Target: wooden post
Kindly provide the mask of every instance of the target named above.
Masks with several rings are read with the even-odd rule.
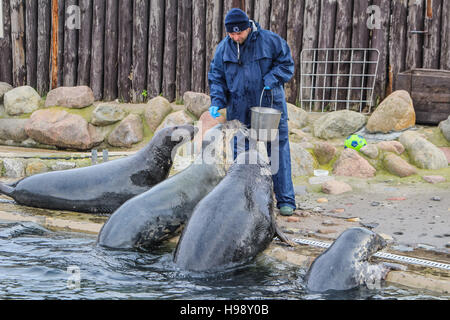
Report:
[[[206,57],[205,78],[208,79],[208,74],[210,67],[211,62],[214,56],[215,51],[217,44],[221,41],[222,37],[223,22],[222,19],[223,12],[222,1],[212,0],[206,0],[206,33],[205,37],[206,41]],[[209,94],[209,86],[207,81],[206,89],[205,92]]]
[[[64,85],[64,79],[63,75],[64,69],[64,53],[65,23],[66,22],[65,15],[65,0],[58,0],[58,41],[57,51],[58,49],[57,68],[58,72],[57,79],[57,86],[59,87]]]
[[[423,53],[424,35],[411,33],[411,31],[424,31],[424,0],[409,0],[408,7],[408,19],[407,26],[408,24],[407,37],[407,46],[406,65],[406,69],[418,68],[422,68],[423,58]]]
[[[270,20],[271,4],[271,0],[257,0],[259,1],[255,1],[254,14],[255,21],[258,22],[263,29],[269,29],[270,27]]]
[[[285,85],[286,94],[286,98],[289,103],[296,104],[299,98],[298,96],[300,83],[300,54],[302,49],[303,29],[305,0],[289,0],[288,7],[289,5],[289,10],[287,20],[287,42],[290,47],[292,56],[294,60],[294,77]]]
[[[206,21],[206,4],[205,0],[200,0],[196,1],[193,1],[192,34],[192,55],[191,86],[191,90],[198,92],[205,92],[205,57],[206,51],[205,51]]]
[[[162,36],[167,30],[165,31],[165,0],[152,0],[150,5],[149,24],[149,34],[148,57],[147,83],[148,93],[150,97],[156,97],[162,92],[164,47],[164,40]],[[176,28],[175,31],[175,36],[171,35],[175,40],[174,45],[176,45]],[[171,68],[175,68],[175,64]]]
[[[80,0],[79,4],[81,12],[81,28],[79,32],[78,64],[78,69],[77,73],[78,77],[77,84],[82,85],[90,86],[90,75],[91,55],[92,33],[92,5],[93,5],[91,0]]]
[[[243,9],[247,14],[252,21],[254,18],[254,14],[255,0],[245,0],[245,4],[244,5],[245,9]],[[298,1],[301,2],[303,2],[303,0]]]
[[[121,0],[119,3],[119,12],[118,51],[118,97],[120,101],[129,102],[131,99],[131,83],[133,75],[132,74],[132,51],[133,41],[132,37],[133,31],[133,4],[132,0]]]
[[[51,37],[52,35],[51,44],[51,53],[50,51],[51,59],[51,63],[50,84],[51,82],[50,88],[53,89],[58,86],[58,46],[59,38],[58,40],[59,29],[58,0],[52,0],[51,17],[52,15]]]
[[[26,53],[27,85],[36,88],[37,82],[37,53],[38,23],[37,19],[38,19],[38,1],[25,1],[26,9],[25,7],[26,15],[26,24],[25,22],[26,30]]]
[[[0,0],[0,39],[4,37],[4,30],[3,13],[3,0]]]
[[[50,44],[50,32],[51,10],[49,1],[45,0],[38,0],[38,43],[37,66],[37,91],[41,96],[45,94],[49,91],[49,74]]]
[[[12,57],[13,63],[13,87],[22,86],[26,84],[25,47],[24,43],[25,41],[25,25],[24,4],[24,0],[10,0],[11,10],[11,27],[12,47],[13,53]]]
[[[93,90],[94,96],[96,100],[101,100],[103,96],[103,78],[104,74],[103,72],[104,68],[103,55],[104,46],[105,26],[105,7],[106,5],[104,0],[94,0],[93,5],[93,18],[92,35],[91,70],[90,69],[91,75],[90,77],[91,81],[91,89]]]
[[[192,48],[191,33],[192,35],[192,3],[188,1],[182,1],[178,6],[177,40],[177,52],[176,75],[176,97],[177,101],[182,101],[184,92],[191,90],[191,70]]]
[[[443,3],[442,0],[427,0],[426,5],[425,29],[429,32],[424,37],[425,42],[423,48],[424,53],[423,60],[423,68],[432,69],[439,69],[440,64],[439,61],[440,57],[441,39],[441,19],[442,7]]]
[[[173,101],[175,98],[176,76],[177,50],[177,10],[178,0],[165,0],[165,33],[164,52],[163,75],[163,94],[169,101]]]
[[[63,86],[76,86],[77,82],[77,75],[78,53],[78,31],[80,26],[78,25],[80,17],[80,13],[77,0],[65,0],[65,24],[64,28],[65,32],[64,39],[64,55],[63,78]]]
[[[386,93],[387,96],[395,90],[395,82],[398,74],[406,69],[406,64],[405,62],[406,58],[407,26],[407,1],[403,0],[392,0],[392,22],[390,28],[389,58],[389,80]]]
[[[12,85],[13,84],[12,69],[12,59],[11,36],[11,29],[10,8],[10,4],[9,0],[3,0],[2,13],[3,11],[3,38],[0,38],[0,81],[6,82]]]
[[[287,35],[287,24],[288,8],[289,10],[288,4],[288,0],[278,0],[277,3],[271,6],[270,21],[270,30],[276,33],[282,37],[282,38],[286,39]]]
[[[133,35],[133,42],[132,55],[133,59],[132,82],[132,101],[141,103],[147,99],[143,94],[144,90],[147,90],[147,66],[148,48],[149,8],[149,0],[134,0],[134,12]]]
[[[441,50],[440,65],[440,69],[450,70],[450,1],[443,1],[442,14],[442,27]]]
[[[117,74],[118,74],[117,70],[118,60],[117,56],[118,48],[118,27],[117,23],[118,19],[118,0],[107,0],[106,3],[105,28],[104,69],[104,88],[103,99],[107,101],[113,100],[117,98]]]

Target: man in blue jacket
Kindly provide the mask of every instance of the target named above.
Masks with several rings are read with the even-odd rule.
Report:
[[[218,109],[227,108],[227,120],[237,119],[249,127],[251,118],[250,107],[259,106],[262,92],[264,91],[264,98],[261,106],[270,107],[273,99],[273,108],[280,110],[282,114],[279,126],[279,142],[278,147],[273,143],[267,145],[268,155],[273,163],[272,152],[278,152],[278,171],[273,175],[274,189],[278,207],[282,215],[290,216],[296,207],[291,172],[290,150],[288,137],[287,108],[283,84],[290,80],[294,72],[294,64],[288,44],[278,35],[268,30],[262,29],[259,24],[249,19],[245,12],[234,7],[227,14],[225,18],[225,25],[228,35],[218,45],[208,73],[211,101],[210,113],[213,118],[220,116]],[[236,142],[235,147],[235,159],[237,155]],[[245,146],[248,150],[248,141]]]

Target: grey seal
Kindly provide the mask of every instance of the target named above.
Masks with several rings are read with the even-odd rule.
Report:
[[[102,228],[99,234],[97,243],[101,246],[120,249],[129,249],[133,248],[150,249],[165,240],[178,234],[190,217],[197,203],[213,189],[225,176],[227,167],[226,155],[232,154],[229,141],[239,129],[245,131],[245,127],[237,119],[223,124],[219,124],[207,131],[202,143],[201,152],[187,168],[165,180],[147,191],[129,200],[114,212]]]
[[[102,163],[92,166],[61,171],[48,172],[26,177],[11,185],[0,184],[0,192],[12,198],[19,204],[34,207],[58,210],[65,210],[89,213],[111,213],[126,201],[131,198],[146,191],[168,177],[170,169],[173,163],[173,153],[177,147],[195,135],[197,128],[191,125],[168,127],[157,131],[149,143],[143,148],[131,156]]]

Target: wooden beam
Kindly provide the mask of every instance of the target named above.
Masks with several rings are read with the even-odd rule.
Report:
[[[51,13],[52,19],[52,29],[51,52],[51,77],[50,75],[51,89],[58,87],[58,30],[59,26],[58,21],[58,0],[53,0],[52,3]]]

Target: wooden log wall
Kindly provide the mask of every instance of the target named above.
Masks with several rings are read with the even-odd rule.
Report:
[[[379,102],[395,89],[395,81],[398,74],[411,68],[422,68],[450,70],[450,1],[442,0],[259,0],[206,0],[192,1],[170,0],[38,0],[0,0],[2,7],[0,49],[0,80],[16,86],[30,85],[43,95],[56,86],[87,85],[91,87],[97,100],[115,100],[141,102],[161,94],[171,101],[182,100],[184,92],[189,90],[209,93],[208,72],[217,44],[227,35],[223,23],[229,9],[239,7],[264,28],[272,30],[287,40],[295,62],[295,76],[285,85],[287,101],[298,104],[300,96],[300,53],[305,48],[377,48],[380,54],[375,86],[374,101]],[[348,97],[332,89],[314,93],[316,98],[328,98],[344,100]],[[348,76],[326,80],[326,87],[348,86]],[[369,6],[379,7],[378,28],[368,28],[368,21],[373,18]],[[319,65],[318,71],[330,68],[343,74],[349,73],[347,63],[329,66]],[[361,86],[361,78],[353,77],[351,85]],[[372,66],[365,70],[353,70],[353,73],[374,71]],[[313,85],[312,79],[303,79],[304,86]],[[351,60],[348,51],[340,58],[345,61]],[[354,59],[361,58],[357,52]]]

